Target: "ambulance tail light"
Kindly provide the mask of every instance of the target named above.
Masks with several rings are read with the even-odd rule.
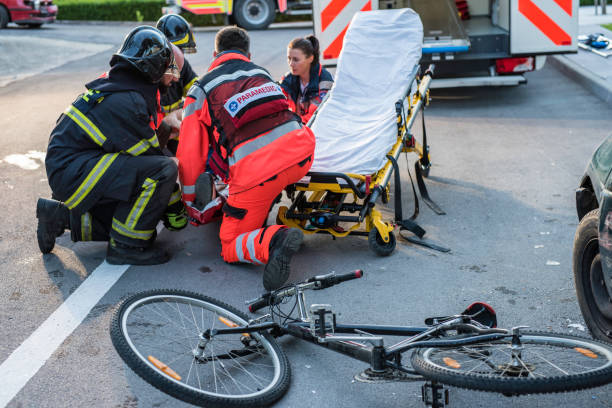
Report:
[[[535,57],[520,57],[516,58],[512,58],[496,59],[496,72],[499,74],[506,74],[519,73],[531,71],[535,69]]]

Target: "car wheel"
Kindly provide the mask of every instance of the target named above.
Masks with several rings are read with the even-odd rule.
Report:
[[[599,222],[599,210],[597,209],[586,214],[580,222],[575,235],[573,251],[573,271],[578,301],[582,314],[591,333],[595,338],[606,341],[612,341],[612,300],[607,291],[603,277],[601,256],[599,252],[598,228]]]
[[[236,22],[239,26],[247,30],[264,29],[268,27],[270,23],[274,20],[276,11],[275,2],[272,0],[242,0],[240,1],[236,1],[233,11],[233,15]]]
[[[9,21],[9,15],[6,9],[2,6],[0,6],[0,29],[6,28],[7,25]]]

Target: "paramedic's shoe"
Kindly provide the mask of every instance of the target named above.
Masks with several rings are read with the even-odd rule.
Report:
[[[263,275],[263,286],[268,291],[274,290],[279,288],[287,281],[290,271],[290,265],[291,257],[298,251],[303,240],[303,234],[301,230],[294,228],[283,228],[274,235],[270,243],[268,264],[265,267]]]
[[[168,253],[161,249],[151,246],[146,248],[140,247],[134,247],[123,244],[111,239],[108,245],[106,259],[107,263],[115,265],[154,265],[163,264],[169,261],[170,257]]]
[[[204,209],[206,205],[212,201],[213,195],[214,182],[213,177],[210,173],[204,173],[200,174],[197,179],[195,185],[195,194],[194,207],[200,211]]]
[[[37,238],[40,251],[44,254],[50,253],[53,249],[55,244],[55,240],[58,236],[62,235],[65,229],[69,228],[70,216],[69,209],[62,203],[55,200],[39,198],[37,203],[36,212],[36,216],[38,220],[37,233]]]

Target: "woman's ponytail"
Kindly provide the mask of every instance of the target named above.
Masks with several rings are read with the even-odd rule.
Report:
[[[313,50],[313,56],[314,54],[313,65],[316,65],[315,66],[319,64],[320,52],[320,48],[318,39],[313,35],[310,35],[305,38],[312,44]]]
[[[320,52],[318,39],[314,35],[310,35],[304,38],[300,37],[294,39],[289,43],[288,48],[291,49],[299,49],[303,52],[306,57],[314,56],[313,61],[311,66],[318,66],[320,58],[319,57]]]

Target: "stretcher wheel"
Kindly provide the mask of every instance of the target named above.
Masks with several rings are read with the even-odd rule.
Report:
[[[423,177],[427,178],[428,177],[430,172],[431,164],[429,163],[426,165],[423,164],[421,160],[419,160],[418,165],[420,168],[421,173]]]
[[[369,245],[373,252],[380,256],[389,256],[394,250],[396,246],[396,239],[394,233],[392,232],[389,233],[389,242],[384,242],[380,234],[376,228],[372,228],[369,232],[368,237],[368,241]]]

